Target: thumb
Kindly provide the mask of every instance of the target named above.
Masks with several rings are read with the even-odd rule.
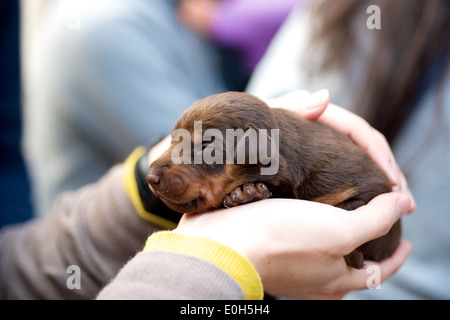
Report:
[[[354,247],[357,247],[369,241],[380,237],[388,233],[394,223],[400,218],[407,213],[411,205],[411,201],[406,195],[399,193],[392,192],[379,195],[373,199],[366,205],[360,207],[352,211],[349,219],[350,229],[353,234],[352,239]]]
[[[298,111],[302,116],[310,120],[315,120],[320,117],[327,107],[330,102],[330,95],[328,90],[324,89],[313,93],[307,97],[305,97],[300,106],[300,108]]]

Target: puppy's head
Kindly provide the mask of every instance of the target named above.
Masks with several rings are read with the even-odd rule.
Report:
[[[258,150],[262,141],[259,130],[277,128],[277,124],[269,107],[262,101],[251,95],[245,93],[230,92],[211,96],[197,101],[183,113],[172,131],[172,143],[166,152],[152,163],[148,171],[147,180],[153,193],[162,199],[167,206],[176,211],[185,213],[202,212],[221,207],[225,196],[237,187],[249,182],[264,182],[265,177],[261,173],[261,169],[268,166],[267,161],[260,161]],[[271,139],[270,133],[263,138]]]

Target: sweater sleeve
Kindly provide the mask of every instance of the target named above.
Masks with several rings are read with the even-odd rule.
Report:
[[[254,300],[263,298],[262,283],[255,269],[247,259],[230,248],[207,238],[187,236],[168,231],[155,233],[149,237],[143,251],[139,253],[122,269],[114,280],[99,294],[98,299],[245,299]]]
[[[161,220],[150,213],[143,212],[136,195],[136,189],[131,178],[137,157],[135,153],[122,165],[115,166],[98,182],[84,187],[74,192],[68,192],[60,196],[54,206],[51,214],[41,219],[3,229],[0,235],[0,299],[91,299],[97,297],[101,299],[243,299],[258,299],[263,297],[262,285],[258,275],[249,261],[233,250],[209,239],[184,236],[173,232],[161,232]]]
[[[52,213],[44,218],[23,224],[6,228],[0,233],[0,299],[90,299],[95,297],[104,285],[110,281],[130,258],[142,249],[149,234],[162,228],[140,217],[127,194],[124,178],[124,165],[117,165],[96,183],[84,187],[74,192],[69,192],[60,196],[53,207]]]

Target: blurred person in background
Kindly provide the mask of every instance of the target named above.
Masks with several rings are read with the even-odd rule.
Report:
[[[312,0],[307,10],[301,8],[293,10],[274,38],[265,55],[250,80],[247,91],[263,98],[270,98],[298,88],[313,91],[323,88],[329,89],[332,101],[346,107],[362,116],[385,135],[392,146],[400,167],[407,177],[410,188],[417,202],[417,213],[403,222],[403,235],[412,241],[413,250],[405,265],[378,290],[365,291],[357,294],[353,293],[348,298],[410,299],[450,299],[450,217],[448,213],[450,188],[450,74],[448,70],[450,63],[450,2],[445,0],[417,1],[397,0],[359,1]]]
[[[235,83],[242,85],[244,89],[249,77],[266,50],[272,38],[295,4],[303,4],[308,0],[280,0],[276,1],[268,0],[180,0],[178,8],[178,15],[183,24],[199,34],[211,39],[222,49],[222,54],[226,57],[225,74],[226,79],[235,79]],[[240,68],[233,67],[232,64],[239,64]]]
[[[19,2],[15,0],[8,0],[0,2],[0,119],[0,229],[7,224],[17,223],[31,219],[33,212],[31,201],[30,184],[21,149],[22,112],[21,97],[21,80],[19,30],[20,21]]]
[[[184,26],[181,22],[178,0],[105,0],[97,1],[56,0],[50,1],[44,15],[37,45],[31,53],[33,60],[32,72],[27,80],[26,97],[25,138],[26,156],[32,178],[34,197],[39,215],[47,214],[56,196],[62,191],[72,190],[98,179],[113,165],[123,160],[138,145],[151,145],[169,133],[181,113],[195,101],[211,94],[233,90],[243,90],[247,80],[234,56],[224,55],[222,49],[208,37]]]

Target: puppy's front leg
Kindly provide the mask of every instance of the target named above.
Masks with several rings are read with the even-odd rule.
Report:
[[[242,186],[236,188],[228,195],[227,195],[223,201],[223,205],[226,209],[232,207],[242,204],[264,199],[271,197],[272,195],[265,184],[258,182],[256,183],[247,183]]]

